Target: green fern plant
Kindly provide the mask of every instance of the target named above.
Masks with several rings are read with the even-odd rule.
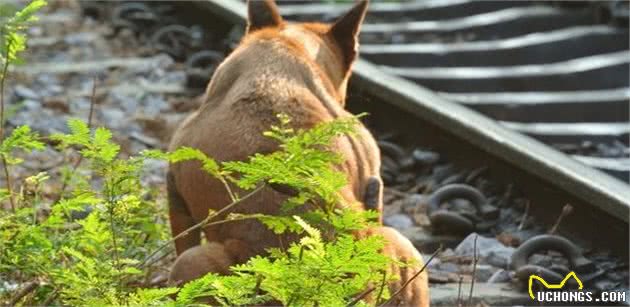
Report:
[[[251,305],[269,303],[298,306],[366,304],[358,300],[368,285],[385,285],[385,271],[392,261],[380,253],[384,243],[380,237],[356,239],[352,233],[374,223],[378,213],[353,211],[338,192],[346,183],[346,178],[333,166],[342,162],[342,157],[328,149],[335,138],[353,133],[359,119],[352,117],[321,124],[309,130],[294,130],[288,116],[280,114],[277,123],[264,135],[278,142],[279,150],[269,154],[257,154],[244,161],[217,162],[194,148],[181,148],[171,152],[147,151],[131,157],[122,157],[110,131],[102,127],[94,129],[81,120],[73,119],[68,122],[69,132],[47,136],[65,156],[78,155],[80,163],[60,165],[62,178],[43,172],[13,182],[10,167],[24,162],[30,152],[46,148],[42,138],[27,126],[16,127],[5,139],[4,122],[4,87],[9,65],[22,63],[19,54],[26,48],[24,31],[35,18],[34,14],[47,3],[42,0],[34,0],[20,11],[0,3],[0,155],[7,184],[0,192],[0,305],[47,305],[184,306],[197,305],[210,300],[221,305]],[[168,235],[164,199],[156,196],[154,189],[143,185],[141,180],[143,165],[147,159],[163,159],[173,163],[196,160],[203,170],[223,183],[232,200],[222,211],[212,212],[196,228],[221,223],[230,223],[245,219],[257,219],[278,234],[289,232],[301,234],[301,239],[284,250],[270,248],[268,256],[256,256],[243,265],[234,266],[230,277],[210,274],[182,286],[157,289],[147,288],[148,277],[166,265],[162,258],[172,252],[173,239]],[[281,214],[276,216],[260,214],[230,214],[224,219],[217,219],[224,212],[268,185],[285,188],[295,193],[282,206]],[[42,197],[44,187],[58,187],[57,180],[63,181],[57,197]],[[387,300],[387,288],[377,291],[383,294],[375,302]],[[307,203],[315,208],[308,211],[300,210]]]

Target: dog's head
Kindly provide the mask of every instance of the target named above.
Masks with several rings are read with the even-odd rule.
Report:
[[[310,60],[317,64],[330,81],[342,103],[345,99],[347,83],[352,65],[357,56],[358,48],[358,33],[366,12],[368,0],[361,0],[349,11],[335,22],[330,24],[318,23],[289,23],[284,21],[280,15],[274,0],[248,0],[248,15],[247,36],[262,30],[270,30],[295,43]]]

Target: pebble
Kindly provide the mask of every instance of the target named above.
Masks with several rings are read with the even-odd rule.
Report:
[[[511,280],[511,277],[509,271],[503,269],[499,269],[499,270],[493,273],[491,277],[487,280],[487,283],[502,283],[507,282]]]
[[[479,264],[479,262],[476,266],[475,271],[475,280],[478,281],[483,282],[487,282],[494,273],[502,269],[499,269],[491,265],[483,264]],[[472,274],[472,265],[471,265],[468,271]]]
[[[97,33],[91,32],[79,32],[77,33],[73,33],[69,34],[64,37],[64,43],[68,44],[69,45],[85,45],[89,44],[94,41],[97,37]]]
[[[472,305],[463,304],[463,306],[517,306],[532,305],[532,301],[527,293],[511,287],[507,284],[474,283],[473,300]],[[441,285],[432,285],[430,290],[431,302],[430,306],[456,306],[462,295],[458,295],[459,283],[449,283]],[[468,283],[463,283],[461,287],[465,299],[464,303],[466,303],[468,298],[468,291],[472,285]]]
[[[438,162],[440,158],[440,156],[438,153],[431,151],[419,149],[415,149],[412,154],[413,158],[418,162],[422,164],[429,165],[434,164]]]
[[[529,263],[545,267],[549,267],[552,263],[553,258],[551,256],[539,254],[535,254],[529,257]]]
[[[26,99],[22,101],[22,105],[24,109],[31,110],[37,109],[41,108],[41,102],[36,100],[28,99]]]
[[[23,125],[29,125],[33,131],[36,131],[44,135],[61,132],[68,132],[66,123],[68,118],[67,114],[61,115],[49,109],[43,108],[38,109],[30,109],[19,112],[12,117],[8,119],[9,123],[14,126]]]
[[[412,212],[426,212],[426,206],[427,208],[426,201],[427,197],[425,195],[419,194],[413,194],[403,199],[402,210],[405,212],[411,213]]]
[[[619,283],[606,280],[599,280],[594,282],[594,288],[595,288],[602,291],[607,291],[615,288],[619,286]]]
[[[397,214],[401,213],[402,201],[398,200],[388,202],[384,200],[383,213],[384,219],[389,216]],[[385,194],[384,197],[385,199]]]
[[[397,229],[400,230],[406,229],[411,227],[414,225],[413,221],[408,215],[402,214],[395,214],[386,217],[383,219],[383,223],[387,226],[389,226]]]
[[[445,262],[439,265],[439,269],[446,272],[455,273],[459,273],[460,271],[460,266],[455,264],[451,262]]]
[[[25,99],[37,100],[41,98],[40,95],[31,89],[23,85],[15,85],[14,90],[15,94],[19,97]]]
[[[169,104],[162,95],[153,94],[151,95],[147,95],[143,98],[142,103],[143,108],[142,113],[147,116],[156,116],[162,113],[166,110],[170,108]]]
[[[489,238],[481,236],[475,233],[472,233],[465,238],[454,250],[456,255],[463,256],[473,257],[475,248],[474,245],[475,236],[478,236],[476,249],[481,261],[502,268],[506,267],[515,249],[504,245],[501,242],[494,238]]]
[[[125,124],[127,115],[122,111],[118,109],[112,108],[105,108],[100,110],[102,118],[102,122],[107,123],[107,126],[111,129],[119,129]]]
[[[43,151],[33,151],[28,154],[28,159],[24,159],[22,165],[27,168],[33,170],[42,171],[50,169],[56,166],[61,164],[63,160],[63,155],[59,152],[50,147],[46,147]]]
[[[162,144],[162,142],[158,139],[147,135],[141,132],[137,131],[131,131],[129,137],[147,146],[154,148],[159,148]]]
[[[457,245],[461,239],[461,237],[449,235],[431,235],[428,231],[421,227],[411,227],[401,230],[401,234],[408,238],[419,251],[428,253],[432,253],[436,250],[441,246],[448,247],[453,247]]]
[[[146,159],[144,162],[144,166],[143,171],[144,169],[142,180],[144,184],[149,185],[153,185],[153,186],[165,183],[166,174],[168,166],[168,162],[163,160],[151,159]]]

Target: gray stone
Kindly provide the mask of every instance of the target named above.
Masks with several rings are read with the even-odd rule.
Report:
[[[450,262],[444,262],[446,263],[442,263],[439,267],[440,270],[452,273],[459,273],[460,271],[460,266]]]
[[[419,251],[426,253],[432,253],[436,250],[441,246],[448,247],[453,247],[457,245],[461,238],[456,236],[446,235],[433,235],[428,232],[421,227],[412,227],[405,229],[401,230],[401,233],[410,240]]]
[[[120,128],[124,125],[126,116],[124,112],[118,109],[108,108],[105,108],[101,109],[101,114],[103,119],[102,122],[107,123],[108,127],[114,129]]]
[[[144,166],[143,171],[144,169],[142,180],[144,184],[151,185],[164,184],[165,182],[166,174],[168,166],[168,162],[162,160],[152,159],[146,159],[144,162]]]
[[[397,229],[400,230],[406,229],[413,226],[414,223],[410,217],[404,214],[393,214],[395,215],[388,216],[384,218],[383,223],[387,226],[389,226]]]
[[[474,268],[475,274],[475,280],[478,281],[483,282],[487,282],[494,273],[500,269],[497,268],[491,265],[485,264],[481,264],[477,263],[476,267]],[[465,272],[472,275],[473,269],[473,265],[471,264],[470,266],[466,268]]]
[[[24,160],[22,164],[23,167],[33,170],[45,170],[50,169],[61,164],[63,160],[63,155],[59,152],[48,146],[42,151],[33,151],[29,153],[29,158]]]
[[[474,271],[476,281],[485,282],[498,270],[501,270],[490,265],[477,263],[477,265],[472,264],[462,266],[460,271],[462,274],[469,275],[472,279],[473,271]]]
[[[424,195],[420,194],[412,194],[412,195],[405,197],[402,202],[403,202],[402,209],[406,212],[426,212],[426,201],[428,197]]]
[[[539,254],[535,254],[529,257],[529,263],[541,266],[546,267],[550,266],[553,262],[553,258],[552,257],[548,255]]]
[[[441,256],[444,257],[451,257],[456,256],[456,255],[452,248],[446,248],[441,252]]]
[[[41,108],[37,109],[23,110],[7,120],[14,126],[23,125],[29,125],[32,130],[40,132],[42,134],[47,135],[52,133],[63,132],[67,131],[67,127],[66,123],[67,119],[67,115],[61,115],[47,108]]]
[[[102,72],[112,68],[120,67],[125,68],[132,72],[147,72],[160,67],[171,65],[174,61],[166,55],[158,55],[153,57],[137,58],[112,58],[100,60],[84,61],[75,61],[71,62],[66,60],[52,58],[44,63],[31,63],[28,65],[14,67],[10,70],[27,74],[34,74],[49,73],[56,74],[79,73]],[[57,55],[63,58],[62,54]]]
[[[502,269],[497,270],[499,271],[494,272],[492,276],[487,280],[487,283],[501,283],[508,282],[512,279],[511,278],[509,271]]]
[[[130,138],[135,140],[143,144],[144,145],[154,148],[156,148],[160,146],[161,142],[157,139],[140,132],[136,131],[132,131],[131,133],[130,131]]]
[[[85,45],[89,44],[98,38],[98,34],[93,32],[78,32],[76,33],[72,33],[65,36],[63,40],[66,44],[71,45]]]
[[[502,283],[491,284],[487,283],[475,283],[473,290],[472,302],[472,306],[483,306],[482,302],[489,306],[496,306],[531,305],[532,301],[528,294],[513,288],[510,284]],[[458,293],[459,283],[448,283],[444,284],[435,284],[430,287],[431,306],[457,306],[458,300]],[[471,283],[463,283],[461,287],[463,294],[460,302],[467,305],[468,293]]]
[[[15,85],[14,90],[15,94],[19,97],[25,99],[37,100],[41,98],[40,95],[31,89],[25,86],[21,85]]]
[[[412,154],[414,159],[418,162],[422,164],[428,164],[426,165],[434,164],[438,162],[440,158],[440,155],[436,152],[418,149],[415,149]]]
[[[439,268],[442,263],[441,259],[437,257],[435,257],[431,260],[432,261],[427,263],[427,267],[431,270],[432,269],[439,269]],[[425,261],[429,261],[427,260],[430,259],[431,255],[425,254],[423,254],[422,257]]]
[[[30,110],[41,109],[42,107],[42,105],[40,101],[30,99],[26,99],[22,101],[22,104],[25,109]]]
[[[484,258],[482,258],[482,261],[489,264],[499,268],[507,269],[509,264],[510,258],[511,257],[507,257],[503,256],[505,255],[492,253],[493,254],[491,254]]]
[[[515,249],[504,245],[501,242],[494,238],[489,238],[481,236],[478,236],[476,249],[481,261],[504,269],[507,265]],[[474,244],[476,233],[472,233],[463,240],[455,249],[455,254],[461,256],[474,257]]]
[[[130,113],[136,113],[138,108],[139,100],[132,94],[117,90],[112,90],[109,94],[108,98],[120,106],[121,108]]]
[[[164,98],[163,95],[150,94],[152,95],[145,95],[141,103],[143,107],[142,114],[149,116],[155,116],[163,113],[162,111],[169,109],[170,105]]]

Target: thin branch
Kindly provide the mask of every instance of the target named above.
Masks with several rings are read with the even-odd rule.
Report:
[[[258,275],[257,277],[257,281],[254,289],[252,299],[254,299],[260,294],[260,290],[261,284],[263,279],[262,276]]]
[[[8,192],[10,204],[11,204],[12,211],[15,212],[16,208],[15,200],[12,189],[13,183],[12,184],[12,179],[10,175],[9,168],[6,158],[2,155],[2,160],[3,170],[6,181],[6,187]]]
[[[212,225],[221,224],[221,223],[234,221],[235,220],[225,221],[221,221],[213,223],[209,223],[212,219],[222,214],[231,209],[235,206],[251,197],[266,186],[263,184],[252,191],[243,197],[237,200],[226,206],[220,210],[208,215],[205,219],[183,231],[166,242],[145,258],[145,260],[138,266],[143,267],[150,259],[172,243],[181,238],[188,235],[192,231]]]
[[[558,228],[562,221],[565,217],[572,213],[573,209],[573,206],[569,204],[566,204],[563,208],[558,218],[555,223],[549,231],[549,234],[553,234],[552,235],[556,233]]]
[[[525,206],[525,211],[523,215],[520,223],[518,227],[518,231],[520,231],[523,229],[529,214],[530,208],[530,201],[528,200]]]
[[[15,305],[24,297],[35,290],[36,290],[39,285],[37,282],[27,282],[25,286],[20,289],[9,301],[8,305],[10,306],[14,306]]]
[[[380,287],[379,292],[375,301],[377,305],[379,301],[380,301],[383,293],[386,286],[387,278],[387,270],[383,271],[383,278],[382,278]]]
[[[229,196],[231,201],[234,202],[238,200],[238,198],[229,185],[229,184],[224,177],[220,176],[218,178],[219,180],[224,186]]]
[[[114,268],[120,272],[121,269],[120,264],[120,259],[118,251],[117,237],[116,232],[114,219],[116,202],[115,202],[112,191],[113,186],[107,180],[105,184],[105,189],[107,196],[107,203],[109,219],[109,223],[111,234],[112,240]],[[117,284],[119,292],[123,289],[122,280],[121,278]]]
[[[371,287],[361,293],[347,305],[349,307],[354,306],[360,301],[375,290],[377,288],[373,287]]]
[[[8,72],[8,68],[10,63],[8,55],[9,50],[11,45],[11,41],[7,40],[6,48],[6,52],[4,56],[4,63],[2,70],[2,74],[0,77],[0,140],[4,140],[4,131],[5,109],[4,95],[5,83],[6,77]]]
[[[0,143],[4,141],[5,110],[4,92],[5,90],[5,82],[7,75],[10,62],[8,54],[11,46],[11,40],[7,39],[6,46],[6,52],[4,56],[4,63],[2,70],[2,74],[0,77]],[[6,185],[12,210],[15,211],[16,207],[15,201],[12,189],[12,180],[10,175],[9,168],[5,157],[3,155],[2,160],[4,173],[6,180]]]
[[[171,242],[172,242],[177,238],[173,238],[160,247],[153,253],[149,256],[144,259],[143,262],[138,265],[138,267],[143,268],[151,265],[155,263],[164,258],[175,250],[172,249],[158,257],[153,260],[149,261],[151,257],[155,256],[160,250],[164,250],[165,248],[169,247]],[[226,223],[239,221],[251,219],[256,219],[258,216],[245,216],[237,218],[228,220],[220,220],[215,222],[207,223],[200,226],[203,228],[222,224]],[[188,235],[192,228],[197,226],[200,224],[197,224],[192,227],[183,232],[179,235],[183,234]],[[179,236],[178,234],[177,239],[182,237],[185,235]]]
[[[442,251],[443,247],[441,245],[430,257],[426,263],[422,266],[422,268],[403,284],[401,288],[396,291],[387,301],[382,304],[379,305],[379,307],[385,306],[387,305],[398,295],[414,280],[423,272],[431,261],[435,258],[438,253]]]
[[[467,306],[472,306],[473,291],[474,289],[476,274],[476,269],[479,258],[477,251],[477,243],[478,235],[476,234],[474,239],[473,254],[474,252],[473,263],[472,279],[471,284]]]
[[[59,294],[59,290],[58,289],[54,289],[46,298],[42,303],[42,306],[49,306],[53,305],[51,303],[57,298]]]
[[[462,306],[461,299],[461,291],[462,287],[463,277],[462,275],[459,275],[458,288],[457,304],[456,305],[457,307],[461,307]]]

